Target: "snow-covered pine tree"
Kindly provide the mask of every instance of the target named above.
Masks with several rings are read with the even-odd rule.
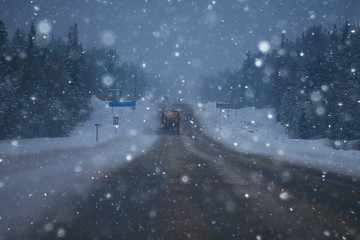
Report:
[[[88,115],[90,110],[90,96],[89,91],[91,90],[86,87],[90,85],[85,82],[90,80],[85,78],[85,71],[86,73],[84,50],[82,46],[79,42],[79,34],[78,25],[75,23],[74,25],[69,27],[67,37],[67,47],[66,51],[67,55],[66,62],[66,68],[68,76],[70,80],[65,90],[67,97],[66,103],[68,110],[71,114],[73,123],[74,123],[80,120],[84,120]]]

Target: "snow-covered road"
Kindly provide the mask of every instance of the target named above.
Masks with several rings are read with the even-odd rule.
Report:
[[[321,239],[328,236],[339,238],[353,239],[359,236],[356,223],[359,194],[357,183],[353,179],[330,174],[323,178],[319,170],[288,164],[254,154],[240,153],[232,150],[205,134],[200,121],[193,122],[182,121],[180,135],[160,135],[152,147],[126,164],[101,173],[93,172],[84,173],[90,180],[84,180],[90,187],[71,185],[72,178],[63,182],[71,186],[69,191],[64,190],[58,199],[41,200],[47,213],[32,223],[27,223],[28,233],[21,235],[12,232],[7,239],[16,238],[51,240],[56,238],[75,239],[201,239]],[[90,154],[111,151],[110,158],[116,158],[109,148],[119,146],[113,143],[97,147]],[[76,158],[88,153],[85,148],[72,155]],[[183,111],[190,111],[190,107],[177,105]],[[64,174],[64,179],[70,175]]]
[[[82,236],[93,233],[108,236],[109,232],[96,224],[98,218],[117,224],[127,222],[132,226],[113,233],[128,236],[143,236],[148,221],[153,222],[155,216],[159,216],[154,227],[159,231],[156,236],[184,236],[189,233],[202,238],[206,236],[219,236],[218,228],[229,236],[254,236],[258,233],[268,235],[280,233],[289,236],[320,236],[336,233],[327,229],[327,224],[331,224],[332,228],[347,235],[358,217],[358,193],[357,178],[337,175],[342,171],[332,165],[331,171],[326,172],[329,166],[318,161],[322,157],[314,158],[316,165],[294,160],[302,155],[285,154],[292,150],[308,151],[306,147],[302,146],[285,149],[293,141],[278,133],[282,130],[269,116],[269,110],[255,110],[253,115],[249,109],[238,112],[242,120],[223,118],[221,129],[214,128],[217,112],[202,106],[197,110],[194,124],[184,121],[181,125],[181,136],[160,136],[156,135],[157,106],[147,102],[138,102],[136,112],[114,112],[106,107],[106,103],[93,99],[95,110],[90,120],[78,126],[69,138],[2,141],[0,145],[1,156],[0,167],[0,239],[10,239],[17,236],[37,236],[40,232],[47,239],[52,239],[54,233],[61,237],[66,231],[73,236]],[[122,119],[116,135],[112,123],[112,116],[117,113]],[[100,141],[95,143],[94,123],[100,123]],[[183,113],[193,111],[190,105],[176,105]],[[351,161],[351,154],[358,156],[354,150],[345,153]],[[258,232],[248,232],[248,222]],[[310,233],[303,233],[310,223],[313,227]],[[80,229],[71,229],[73,224],[85,226]],[[313,218],[314,210],[323,222]],[[355,174],[358,170],[354,165],[354,170],[345,172]],[[290,221],[294,227],[291,231],[287,231]],[[152,228],[147,228],[148,237],[152,234]],[[136,218],[128,218],[129,214],[137,214]],[[104,206],[104,211],[97,209],[98,205]],[[321,157],[328,152],[319,151]],[[195,230],[186,226],[198,226]],[[244,221],[241,228],[237,223]],[[276,231],[266,232],[276,227]],[[213,211],[209,212],[207,203]],[[179,229],[186,228],[188,233]],[[168,227],[174,231],[167,232]]]

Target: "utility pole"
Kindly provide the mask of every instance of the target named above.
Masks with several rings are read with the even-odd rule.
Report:
[[[98,142],[98,127],[101,125],[97,123],[95,124],[96,130],[96,142]]]
[[[219,109],[219,129],[221,129],[220,123],[221,117],[221,106]]]

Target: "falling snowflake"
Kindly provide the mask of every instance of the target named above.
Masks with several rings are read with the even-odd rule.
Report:
[[[107,74],[103,76],[102,79],[102,83],[106,86],[112,86],[114,83],[114,78],[111,76],[113,75]]]
[[[39,33],[48,35],[51,32],[52,28],[50,23],[45,20],[41,21],[37,24],[37,29],[39,32]]]
[[[63,228],[59,228],[57,232],[57,236],[58,238],[62,238],[65,237],[66,233],[66,230]]]
[[[289,198],[289,194],[285,191],[282,191],[279,195],[280,199],[285,201],[286,200]]]
[[[322,98],[322,96],[320,92],[319,91],[315,91],[311,93],[310,97],[311,101],[316,102],[320,101]]]
[[[269,42],[267,41],[261,41],[258,45],[259,50],[263,53],[265,53],[269,52],[271,47]]]
[[[257,67],[261,67],[263,65],[263,61],[260,59],[256,59],[255,62],[255,66]]]
[[[104,45],[109,47],[115,44],[116,40],[116,35],[111,31],[107,30],[105,31],[101,34],[101,38],[102,42]]]
[[[126,157],[127,162],[128,161],[131,161],[132,159],[132,155],[128,154]]]
[[[183,177],[182,175],[181,181],[184,183],[188,183],[189,179],[189,177],[185,175]]]

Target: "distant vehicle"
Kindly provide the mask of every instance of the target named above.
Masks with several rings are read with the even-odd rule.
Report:
[[[192,113],[186,113],[184,116],[184,120],[187,121],[194,121],[194,117]]]
[[[161,126],[160,131],[164,133],[168,133],[179,134],[180,120],[180,114],[178,111],[172,110],[165,110],[167,111],[163,111],[161,117]]]

